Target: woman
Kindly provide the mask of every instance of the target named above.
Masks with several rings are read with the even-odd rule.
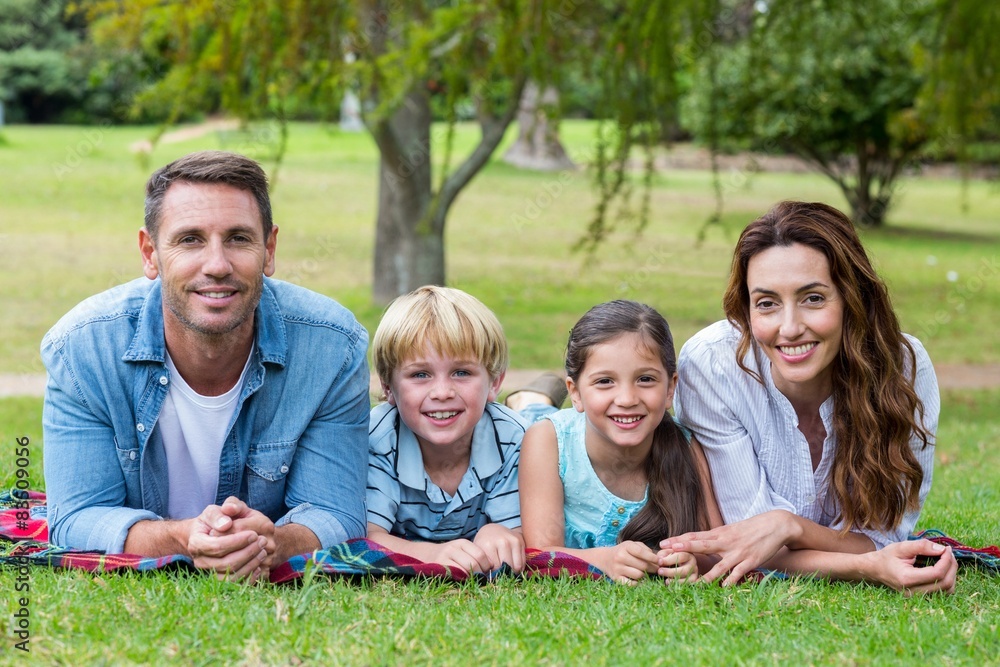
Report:
[[[843,579],[875,581],[907,592],[953,591],[957,565],[950,550],[926,541],[906,542],[929,490],[933,466],[934,439],[940,406],[935,372],[921,343],[901,331],[885,286],[876,273],[848,217],[824,204],[783,202],[744,229],[735,251],[730,279],[723,302],[727,320],[708,327],[685,344],[680,356],[677,414],[703,444],[720,508],[728,525],[706,532],[692,533],[663,541],[671,550],[718,554],[722,559],[705,577],[708,581],[729,573],[724,583],[733,583],[756,566]],[[930,568],[913,566],[920,555],[938,559]]]

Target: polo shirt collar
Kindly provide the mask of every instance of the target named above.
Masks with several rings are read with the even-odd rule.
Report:
[[[486,410],[474,429],[470,462],[470,468],[481,481],[496,473],[503,465],[494,425],[488,411]],[[415,435],[400,418],[399,418],[397,472],[400,483],[414,489],[423,490],[427,488],[426,483],[429,479],[425,471],[420,447]],[[469,476],[467,471],[463,481]]]

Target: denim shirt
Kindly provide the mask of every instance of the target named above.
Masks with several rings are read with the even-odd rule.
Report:
[[[366,534],[365,495],[369,406],[366,332],[348,310],[328,298],[292,284],[265,278],[261,300],[255,312],[256,344],[248,374],[221,452],[217,504],[235,495],[279,525],[296,522],[312,530],[323,547]],[[43,414],[44,460],[50,540],[60,546],[121,553],[130,527],[139,521],[165,518],[169,491],[164,448],[156,423],[171,380],[167,369],[160,281],[140,278],[87,299],[64,316],[43,338],[41,352],[48,374]]]

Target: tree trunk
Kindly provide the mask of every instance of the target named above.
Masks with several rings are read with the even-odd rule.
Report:
[[[884,225],[889,202],[887,197],[872,197],[870,192],[858,188],[849,199],[851,207],[851,217],[856,227],[871,228],[880,228]]]
[[[432,225],[427,213],[432,199],[432,179],[430,153],[431,110],[426,92],[416,87],[407,95],[405,103],[374,130],[380,150],[380,172],[373,280],[373,296],[375,301],[382,304],[425,284],[445,284],[445,268],[443,227]]]
[[[520,102],[517,118],[519,130],[517,140],[505,154],[502,160],[519,168],[543,171],[556,171],[576,168],[574,164],[567,154],[559,139],[558,132],[558,118],[550,119],[545,109],[557,108],[559,99],[558,91],[550,85],[542,92],[534,81],[526,83]]]

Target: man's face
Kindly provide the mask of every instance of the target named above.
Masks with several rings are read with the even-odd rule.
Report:
[[[160,224],[155,243],[145,228],[140,230],[139,241],[146,276],[151,279],[162,278],[165,330],[167,337],[197,335],[211,337],[231,335],[236,342],[253,333],[253,314],[261,295],[264,276],[273,275],[277,227],[273,227],[266,240],[256,201],[251,193],[227,185],[178,182],[169,187],[164,197]]]

